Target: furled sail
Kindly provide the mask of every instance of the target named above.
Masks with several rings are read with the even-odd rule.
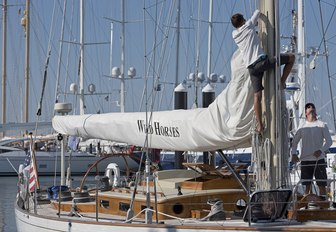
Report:
[[[220,149],[227,149],[251,146],[251,131],[253,115],[253,94],[247,69],[243,66],[242,55],[237,51],[232,55],[231,65],[232,75],[231,80],[227,86],[222,92],[208,108],[202,108],[186,110],[177,110],[152,112],[150,123],[146,123],[146,113],[144,112],[98,114],[55,116],[52,121],[53,127],[57,132],[67,135],[72,135],[84,138],[94,138],[127,143],[131,145],[144,146],[146,135],[146,131],[148,131],[148,146],[152,148],[185,151],[210,151]]]

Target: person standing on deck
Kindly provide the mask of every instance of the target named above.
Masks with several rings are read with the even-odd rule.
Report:
[[[256,31],[256,27],[257,21],[260,15],[260,11],[256,9],[254,13],[250,19],[246,21],[243,16],[244,15],[238,13],[233,15],[231,18],[231,22],[235,29],[232,33],[232,36],[239,49],[243,55],[244,59],[244,64],[248,69],[251,79],[252,85],[254,92],[254,109],[256,117],[257,122],[256,131],[260,134],[264,129],[264,128],[261,116],[261,106],[262,90],[264,89],[262,85],[262,79],[264,71],[275,67],[276,59],[275,57],[270,58],[265,54],[261,46],[260,40]],[[281,80],[281,84],[282,88],[285,88],[285,84],[288,76],[294,64],[295,60],[294,54],[280,54],[280,65],[285,64],[282,75]]]
[[[300,126],[295,135],[292,142],[292,150],[291,152],[292,156],[291,161],[294,163],[301,161],[301,179],[306,180],[312,180],[314,175],[316,179],[325,180],[327,179],[325,154],[332,144],[332,139],[327,126],[325,123],[317,119],[316,109],[314,103],[307,103],[305,106],[305,113],[306,119],[304,123]],[[327,181],[317,181],[320,196],[326,199],[326,191]],[[305,181],[301,183],[306,186],[305,194],[309,194],[311,191],[311,181]],[[302,146],[300,158],[298,157],[297,152],[297,146],[300,140],[302,141]]]

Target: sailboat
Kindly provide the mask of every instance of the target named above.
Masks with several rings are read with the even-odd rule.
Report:
[[[274,78],[264,78],[270,92],[265,92],[266,112],[268,125],[265,138],[260,138],[253,133],[253,125],[252,94],[247,70],[243,67],[241,54],[237,51],[232,58],[231,65],[232,73],[231,82],[208,108],[198,109],[151,112],[150,117],[145,113],[115,113],[95,115],[65,116],[55,116],[52,123],[55,130],[64,135],[75,135],[85,138],[94,138],[125,142],[134,145],[157,149],[201,151],[217,151],[226,163],[225,167],[215,168],[205,163],[183,164],[190,169],[159,171],[153,171],[150,166],[151,162],[147,154],[144,177],[137,173],[132,184],[126,186],[121,183],[116,169],[102,177],[96,179],[96,186],[84,190],[83,185],[74,191],[62,186],[48,189],[49,199],[42,198],[41,192],[34,191],[33,198],[29,196],[27,177],[23,172],[20,176],[20,189],[15,206],[15,213],[18,231],[133,231],[173,231],[177,232],[200,231],[283,231],[287,230],[300,231],[335,231],[336,215],[335,208],[323,205],[312,207],[306,202],[298,202],[295,189],[288,189],[286,185],[286,166],[285,147],[287,140],[282,137],[285,133],[276,132],[275,128],[284,128],[282,120],[276,120],[279,115],[275,106],[281,104],[281,91],[277,91],[279,85]],[[221,150],[232,148],[252,146],[262,162],[256,162],[257,176],[239,172],[239,168],[229,163]],[[267,18],[263,33],[268,33],[268,54],[275,54],[277,50],[273,43],[276,39],[275,30],[278,26],[275,22],[279,10],[278,1],[265,1],[260,2],[260,10]],[[274,71],[266,75],[274,75]],[[316,199],[310,199],[317,204]]]

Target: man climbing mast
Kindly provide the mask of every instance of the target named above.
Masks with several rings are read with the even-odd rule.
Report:
[[[264,128],[261,113],[261,105],[262,91],[264,88],[262,84],[262,79],[264,72],[270,69],[275,67],[276,59],[274,56],[270,57],[264,51],[261,45],[260,39],[256,31],[257,22],[260,15],[260,10],[255,10],[255,11],[250,19],[246,21],[242,14],[238,13],[233,15],[231,18],[232,25],[236,28],[232,33],[233,38],[244,58],[244,62],[250,74],[252,85],[254,92],[254,109],[257,123],[256,127],[256,131],[259,133],[263,132]],[[282,77],[280,82],[282,90],[284,89],[287,78],[293,66],[296,57],[292,54],[280,54],[280,64],[285,64]]]

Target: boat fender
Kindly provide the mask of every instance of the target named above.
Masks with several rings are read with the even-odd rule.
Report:
[[[24,166],[25,165],[21,164],[20,163],[19,168],[18,174],[23,173],[24,167]]]
[[[25,209],[27,204],[26,203],[29,199],[29,195],[27,189],[28,185],[27,182],[27,178],[24,177],[24,166],[21,164],[19,167],[19,172],[18,176],[19,180],[18,183],[19,191],[17,195],[17,204],[20,208]]]
[[[109,179],[109,183],[114,187],[119,187],[120,171],[119,166],[115,163],[109,163],[105,171],[105,177],[106,175]],[[112,181],[112,178],[112,174],[114,174],[114,177]]]

